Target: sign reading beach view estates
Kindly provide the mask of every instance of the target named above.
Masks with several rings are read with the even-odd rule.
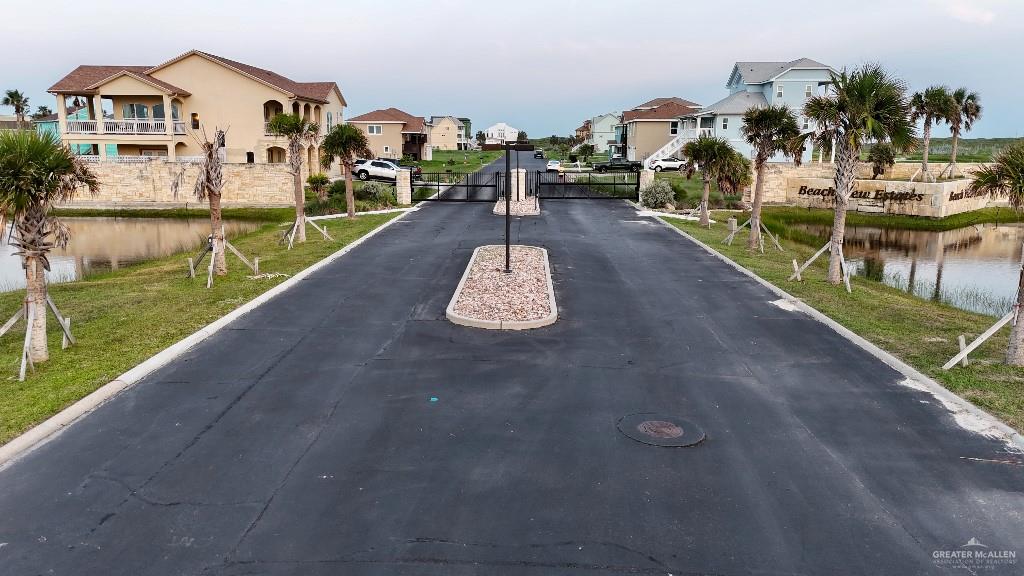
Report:
[[[863,212],[901,214],[934,217],[941,217],[982,208],[988,203],[989,197],[967,191],[968,180],[957,180],[933,183],[913,182],[894,180],[877,180],[859,179],[854,181],[854,189],[850,200],[849,209]],[[820,208],[830,208],[834,205],[836,193],[832,179],[791,177],[787,179],[786,193],[787,201],[802,206]]]

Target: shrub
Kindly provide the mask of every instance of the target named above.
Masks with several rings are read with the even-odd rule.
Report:
[[[396,201],[395,193],[391,185],[381,182],[372,181],[365,183],[355,191],[355,196],[357,200],[366,201],[374,205],[394,205]]]
[[[672,204],[675,196],[672,186],[664,180],[654,180],[651,184],[642,189],[640,194],[643,205],[648,208],[659,209]]]
[[[328,194],[331,198],[336,196],[344,198],[345,194],[345,184],[344,180],[338,180],[332,183],[331,183],[328,189]]]
[[[307,179],[307,183],[309,190],[315,194],[318,199],[326,199],[327,195],[327,188],[330,183],[330,179],[324,173],[317,173],[315,174],[311,174]]]

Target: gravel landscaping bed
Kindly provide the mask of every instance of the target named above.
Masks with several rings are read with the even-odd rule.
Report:
[[[540,215],[539,202],[536,198],[528,198],[520,201],[510,201],[511,214],[514,216]],[[505,215],[505,200],[498,200],[493,210],[494,214]]]
[[[456,323],[491,328],[526,328],[540,326],[535,322],[549,319],[553,322],[555,313],[546,254],[543,249],[527,246],[511,246],[511,274],[504,273],[505,249],[503,245],[491,245],[478,248],[448,311],[449,318]],[[526,322],[531,325],[515,325]]]

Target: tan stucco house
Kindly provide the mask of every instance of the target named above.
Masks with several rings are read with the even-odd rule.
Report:
[[[700,108],[699,104],[677,97],[666,97],[653,99],[622,113],[622,124],[620,148],[624,148],[626,159],[633,161],[642,161],[678,135],[680,128],[680,117],[694,113]]]
[[[400,159],[407,155],[414,160],[428,160],[432,158],[429,142],[429,127],[423,117],[414,116],[396,108],[379,109],[349,119],[348,123],[357,127],[365,133],[371,150],[376,158]]]
[[[432,116],[428,124],[430,147],[435,150],[460,150],[465,149],[467,144],[464,123],[456,117],[450,116]]]
[[[156,66],[81,65],[47,90],[56,96],[60,134],[63,140],[102,157],[163,156],[172,161],[201,155],[196,136],[205,131],[210,138],[216,128],[226,129],[225,161],[231,163],[277,163],[286,161],[287,144],[284,138],[269,135],[266,126],[271,117],[284,111],[299,114],[321,125],[321,134],[342,121],[346,102],[336,82],[297,82],[277,73],[204,52],[193,50]],[[75,95],[85,100],[89,111],[87,119],[67,119],[67,101]],[[306,163],[304,169],[319,163],[319,146],[314,144],[304,150]]]

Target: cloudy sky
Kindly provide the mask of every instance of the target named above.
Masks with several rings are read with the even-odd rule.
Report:
[[[30,1],[0,0],[0,34],[8,48],[0,69],[0,89],[17,88],[29,94],[32,104],[56,105],[45,89],[78,64],[152,65],[194,48],[273,70],[300,81],[337,80],[350,104],[348,116],[391,105],[419,115],[446,114],[472,117],[475,129],[503,120],[536,136],[568,133],[587,116],[630,107],[654,97],[675,95],[707,105],[725,96],[724,83],[734,61],[811,58],[839,67],[879,61],[918,89],[937,82],[979,91],[986,110],[972,137],[1024,136],[1024,76],[1020,59],[1024,34],[1024,0],[862,0],[846,3],[773,1],[660,2],[529,0],[499,3],[488,0],[373,1],[265,1],[85,2],[47,1],[44,11]]]

